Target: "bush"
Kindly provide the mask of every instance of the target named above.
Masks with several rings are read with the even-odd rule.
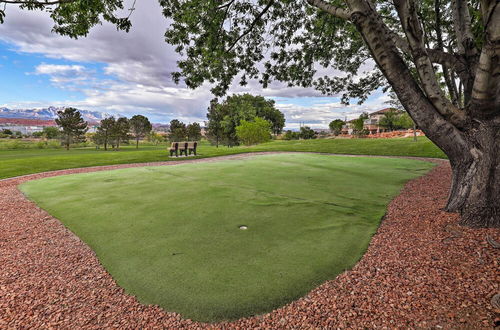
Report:
[[[270,133],[271,126],[270,122],[259,117],[255,117],[253,122],[241,120],[240,125],[236,127],[236,135],[241,142],[246,145],[252,145],[261,143],[269,141],[271,136]]]
[[[314,130],[307,126],[304,126],[300,128],[300,138],[305,139],[315,139],[316,137],[316,133]]]
[[[295,132],[290,130],[287,130],[284,135],[283,138],[285,140],[297,140],[301,137],[300,136],[299,132]]]

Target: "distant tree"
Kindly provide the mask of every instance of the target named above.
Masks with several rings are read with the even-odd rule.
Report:
[[[416,130],[417,126],[411,117],[405,109],[398,98],[395,92],[391,89],[388,94],[390,99],[384,103],[391,105],[389,106],[400,111],[403,113],[397,120],[397,126],[400,128],[413,128],[413,141],[417,143],[417,139]]]
[[[59,117],[54,120],[61,129],[60,135],[62,139],[63,144],[66,148],[68,151],[71,143],[81,142],[85,141],[85,134],[88,129],[88,125],[83,119],[80,112],[74,108],[66,108],[65,110],[57,112],[58,116]]]
[[[385,112],[384,115],[380,118],[379,122],[379,126],[380,126],[389,130],[389,131],[393,131],[393,130],[398,128],[397,125],[397,121],[402,112],[392,108]]]
[[[112,131],[115,125],[116,121],[114,117],[110,117],[108,118],[102,119],[96,133],[97,137],[96,138],[100,141],[102,141],[103,146],[104,144],[104,149],[107,150],[108,145],[111,139],[112,133]]]
[[[18,139],[22,138],[23,136],[22,132],[18,131],[13,131],[12,136],[11,134],[11,138]]]
[[[173,119],[170,123],[169,134],[169,138],[171,142],[174,142],[183,141],[187,139],[187,129],[185,124],[180,121],[176,119]]]
[[[105,138],[103,134],[98,131],[94,132],[96,133],[88,133],[87,136],[95,145],[97,150],[98,149],[99,149],[101,145],[103,145],[105,142]]]
[[[248,145],[252,145],[261,143],[269,141],[270,137],[271,127],[271,123],[264,119],[259,117],[255,117],[253,121],[241,120],[240,125],[236,127],[236,134],[238,138],[243,144]]]
[[[405,112],[404,112],[400,114],[399,114],[395,121],[395,126],[396,128],[407,129],[412,128],[416,125],[415,124],[409,115]]]
[[[338,136],[341,132],[342,128],[344,124],[344,121],[340,119],[336,119],[332,121],[331,121],[329,125],[330,131],[336,136]]]
[[[147,140],[154,144],[154,145],[158,145],[160,143],[164,141],[164,137],[157,132],[153,131],[151,131],[147,136]]]
[[[316,133],[314,130],[307,126],[302,126],[300,129],[300,138],[303,139],[315,139],[316,137]]]
[[[188,139],[190,141],[199,141],[201,138],[201,128],[199,123],[194,123],[187,125],[187,129],[186,127]]]
[[[217,149],[223,137],[224,131],[222,126],[222,122],[224,118],[224,114],[223,114],[221,105],[218,103],[218,99],[215,98],[210,101],[210,105],[208,109],[207,116],[208,122],[206,123],[207,133],[207,137],[209,141],[216,145]]]
[[[48,126],[43,128],[42,135],[47,139],[57,139],[60,133],[57,127],[52,126]]]
[[[369,118],[369,117],[368,113],[364,112],[358,117],[358,118],[352,121],[351,120],[353,130],[353,134],[359,136],[363,136],[368,134],[368,132],[365,128],[364,130],[364,121]]]
[[[119,149],[121,142],[123,142],[128,141],[129,137],[130,126],[129,121],[126,117],[121,117],[116,120],[116,121],[111,129],[111,136],[115,145],[117,150]]]
[[[1,133],[7,135],[13,135],[13,132],[9,129],[3,129]]]
[[[130,120],[129,122],[131,131],[135,138],[136,142],[136,148],[138,148],[139,140],[144,137],[151,132],[152,128],[152,126],[148,118],[144,116],[140,115],[134,115]]]
[[[271,126],[271,130],[274,135],[277,135],[281,133],[285,124],[285,117],[283,113],[275,107],[275,100],[267,100],[261,96],[253,96],[254,100],[254,105],[257,110],[257,116],[265,119],[270,122]],[[249,94],[244,94],[248,96],[253,97]]]
[[[284,135],[283,138],[285,140],[296,140],[300,138],[300,134],[299,132],[295,132],[291,130],[287,130]]]

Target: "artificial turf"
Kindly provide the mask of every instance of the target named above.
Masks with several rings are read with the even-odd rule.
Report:
[[[101,262],[121,287],[144,303],[159,305],[168,311],[180,312],[183,317],[209,322],[234,319],[267,312],[298,298],[323,282],[352,267],[363,254],[376,230],[389,202],[398,192],[406,181],[426,173],[433,165],[427,162],[404,159],[329,156],[313,154],[275,154],[235,160],[157,167],[146,167],[61,176],[26,182],[20,189],[70,229],[93,249]],[[247,230],[238,229],[240,225],[247,225]]]

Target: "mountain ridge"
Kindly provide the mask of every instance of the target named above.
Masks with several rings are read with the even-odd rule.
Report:
[[[23,119],[50,120],[53,120],[57,118],[57,111],[63,110],[67,107],[58,107],[50,106],[46,108],[37,108],[13,109],[5,107],[0,107],[0,118]],[[84,120],[90,122],[100,122],[101,120],[111,116],[110,114],[98,111],[94,111],[84,110],[77,109],[81,114]]]

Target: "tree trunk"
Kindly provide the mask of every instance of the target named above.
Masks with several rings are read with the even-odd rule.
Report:
[[[450,158],[450,163],[452,167],[452,184],[446,209],[447,211],[458,212],[462,215],[461,224],[473,227],[500,227],[500,127],[482,123],[468,133],[467,138],[469,149],[462,151],[463,156],[458,158]]]
[[[138,149],[139,139],[139,137],[137,137],[136,140],[136,149]]]
[[[431,102],[431,97],[427,96],[418,84],[400,55],[395,45],[390,32],[370,2],[363,0],[348,0],[348,4],[351,11],[351,21],[356,25],[378,66],[393,88],[402,104],[414,121],[424,132],[428,138],[444,151],[450,160],[453,171],[453,180],[447,210],[458,212],[462,215],[461,224],[476,227],[500,227],[500,120],[497,108],[491,107],[492,111],[487,112],[483,111],[485,106],[470,108],[468,113],[486,113],[488,118],[477,117],[473,120],[468,121],[466,126],[459,129],[444,117],[439,111],[436,101]],[[401,21],[412,22],[410,17],[403,17]],[[405,3],[400,1],[400,6],[404,8]],[[418,71],[422,75],[429,73]]]

